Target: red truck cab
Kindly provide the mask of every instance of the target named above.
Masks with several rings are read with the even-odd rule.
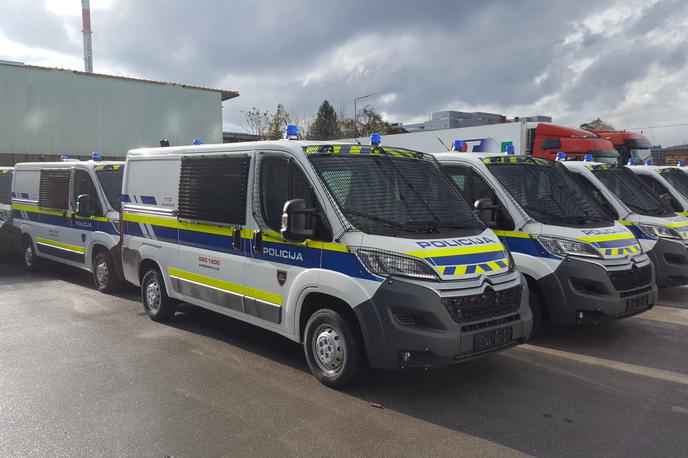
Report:
[[[565,152],[568,158],[574,157],[580,160],[587,154],[591,154],[595,162],[618,164],[620,159],[619,155],[610,141],[595,134],[584,130],[546,123],[537,123],[537,127],[528,130],[529,141],[531,145],[530,151],[533,156],[555,160],[558,152]]]
[[[596,134],[605,139],[610,141],[620,156],[621,163],[626,164],[631,157],[635,158],[639,163],[643,163],[648,159],[652,158],[650,141],[642,134],[625,131],[603,130],[593,130],[592,133]]]

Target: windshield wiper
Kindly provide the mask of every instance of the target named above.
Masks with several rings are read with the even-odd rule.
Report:
[[[342,210],[345,215],[353,215],[365,218],[374,221],[399,229],[404,229],[404,225],[400,224],[397,222],[389,220],[365,213],[354,210],[348,209],[343,208]]]
[[[423,232],[432,233],[439,232],[438,228],[436,223],[432,222],[408,222],[402,225],[404,230],[411,232]]]
[[[529,210],[554,219],[558,221],[563,219],[563,217],[552,212],[529,205],[522,205],[523,209],[527,211]]]

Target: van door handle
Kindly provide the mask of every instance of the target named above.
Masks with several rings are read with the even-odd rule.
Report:
[[[252,243],[253,247],[253,252],[258,253],[262,252],[263,239],[262,238],[262,231],[258,230],[254,232]]]
[[[232,243],[234,249],[239,250],[241,249],[241,229],[239,228],[235,228],[233,232],[233,239]]]

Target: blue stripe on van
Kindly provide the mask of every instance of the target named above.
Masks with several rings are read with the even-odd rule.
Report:
[[[437,257],[428,258],[429,261],[438,266],[474,264],[482,263],[505,259],[505,254],[503,250],[490,252],[460,255]]]
[[[140,196],[141,203],[148,205],[157,205],[157,202],[154,196],[142,196],[144,195]]]
[[[513,252],[529,255],[535,257],[554,259],[561,260],[562,258],[554,255],[546,250],[536,239],[504,236],[500,236],[500,238],[505,245]]]

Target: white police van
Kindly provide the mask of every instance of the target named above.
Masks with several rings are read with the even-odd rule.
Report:
[[[15,168],[12,191],[12,224],[21,231],[24,265],[30,271],[37,270],[43,258],[85,269],[92,273],[96,287],[103,292],[110,292],[119,287],[121,280],[121,256],[119,252],[119,211],[124,162],[79,161],[66,159],[61,162],[43,163],[19,163]],[[100,156],[94,153],[96,160]]]
[[[16,248],[16,232],[12,226],[11,221],[11,190],[14,168],[10,167],[0,167],[0,258],[6,258],[13,255]]]
[[[277,141],[131,150],[128,155],[123,187],[123,266],[126,280],[141,286],[143,307],[152,319],[158,321],[171,317],[179,300],[257,325],[303,343],[306,359],[313,374],[327,386],[340,387],[348,383],[365,360],[373,367],[387,368],[444,366],[525,342],[532,326],[525,285],[501,242],[479,219],[429,155],[396,148],[283,140]]]
[[[494,229],[512,252],[517,267],[528,279],[531,295],[530,302],[537,326],[543,319],[562,324],[593,323],[629,316],[647,310],[655,304],[657,293],[652,264],[631,230],[616,222],[609,212],[597,204],[560,163],[540,158],[502,154],[445,152],[434,155],[446,172],[463,192],[469,202],[473,202],[485,222]]]
[[[638,176],[623,166],[592,162],[592,157],[587,156],[585,161],[568,161],[563,163],[574,175],[583,187],[591,191],[592,196],[602,205],[607,207],[621,224],[629,228],[639,241],[644,250],[650,257],[655,268],[656,280],[659,288],[688,284],[688,218],[678,215],[664,206],[661,197],[644,184]]]
[[[639,176],[647,186],[660,195],[666,207],[683,216],[688,216],[688,174],[683,173],[678,167],[666,166],[654,166],[652,160],[646,161],[645,165],[639,164],[633,160],[626,166]]]

